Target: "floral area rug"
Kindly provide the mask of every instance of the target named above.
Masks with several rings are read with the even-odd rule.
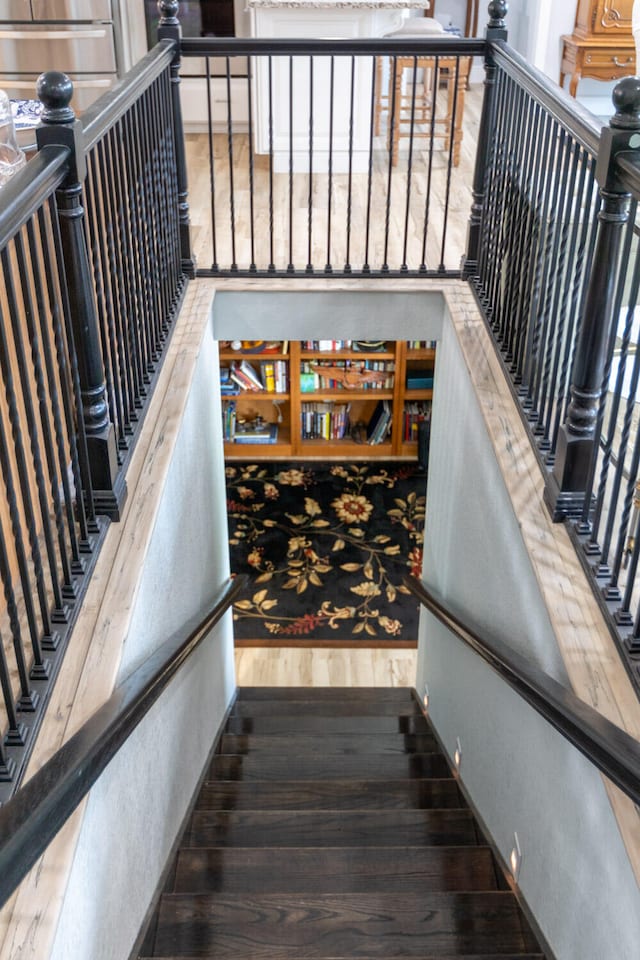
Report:
[[[407,573],[421,575],[425,506],[426,476],[416,464],[394,463],[319,464],[307,462],[295,465],[290,463],[228,464],[226,468],[228,522],[232,574],[249,574],[248,588],[234,606],[234,632],[237,646],[416,646],[419,604],[401,581]]]

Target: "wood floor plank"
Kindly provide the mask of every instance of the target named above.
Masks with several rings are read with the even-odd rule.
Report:
[[[388,893],[412,892],[419,889],[426,895],[434,891],[485,891],[498,889],[493,858],[489,847],[468,846],[460,847],[316,848],[242,848],[184,849],[179,851],[173,893],[261,894]]]
[[[209,895],[194,896],[175,894],[165,897],[161,906],[155,945],[155,957],[215,957],[219,960],[292,960],[297,957],[312,960],[362,958],[411,958],[482,954],[505,955],[536,952],[536,945],[527,931],[523,929],[513,895],[503,892],[485,893],[433,893],[426,903],[424,894],[276,895],[237,896]]]
[[[253,717],[272,716],[277,715],[291,717],[314,715],[324,717],[375,716],[422,716],[418,702],[408,698],[405,703],[399,703],[394,700],[388,701],[348,700],[325,701],[317,700],[273,700],[236,700],[231,711],[231,716]]]
[[[307,714],[296,716],[295,731],[299,734],[353,734],[358,733],[374,735],[399,733],[404,734],[420,734],[430,732],[430,727],[424,716],[344,716],[322,717]],[[291,716],[273,715],[269,716],[251,717],[233,716],[228,719],[227,732],[234,734],[244,734],[253,733],[288,736],[292,733]]]
[[[438,743],[435,737],[429,734],[386,734],[377,736],[363,735],[300,735],[295,734],[287,738],[287,751],[295,755],[349,755],[374,753],[400,755],[410,753],[423,753],[438,752]],[[261,754],[281,754],[283,749],[282,737],[277,735],[245,734],[226,734],[221,738],[219,753],[240,755]]]
[[[356,779],[379,780],[407,779],[431,777],[445,778],[451,774],[445,757],[439,753],[409,754],[404,756],[384,755],[333,756],[303,757],[284,755],[215,756],[209,768],[209,779],[269,781],[295,779],[299,781],[310,780]]]
[[[464,846],[478,843],[474,818],[468,809],[444,809],[444,810],[332,811],[234,811],[196,810],[192,816],[182,843],[186,847],[238,846],[243,847],[287,847],[362,846],[379,847],[419,845],[439,846],[446,845]]]
[[[203,786],[197,804],[198,809],[240,810],[366,810],[456,808],[464,806],[457,782],[451,778],[430,780],[409,780],[390,782],[356,780],[338,781],[308,781],[301,783],[286,781],[272,782],[206,782]]]

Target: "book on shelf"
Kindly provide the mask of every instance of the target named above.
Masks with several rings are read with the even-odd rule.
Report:
[[[230,377],[230,368],[226,367],[220,367],[220,391],[222,396],[237,395],[240,391],[240,386]]]
[[[301,434],[303,440],[313,440],[317,439],[330,440],[342,440],[349,431],[349,416],[350,404],[328,402],[303,402],[301,406]]]
[[[417,401],[405,403],[403,414],[403,419],[402,434],[404,442],[417,442],[419,433],[419,424],[430,420],[431,412],[431,401]]]
[[[268,444],[277,442],[278,432],[278,423],[267,423],[263,427],[236,431],[233,439],[236,444]]]
[[[230,378],[239,386],[241,390],[250,391],[262,391],[263,387],[262,382],[256,372],[247,361],[243,360],[240,364],[232,363],[230,369]]]

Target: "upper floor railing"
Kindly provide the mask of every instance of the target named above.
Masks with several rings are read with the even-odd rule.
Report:
[[[504,3],[493,1],[485,40],[441,37],[350,41],[181,39],[175,3],[161,3],[160,42],[120,84],[77,121],[69,106],[72,88],[64,74],[46,74],[39,88],[45,107],[37,154],[0,194],[0,263],[3,273],[0,422],[2,474],[0,574],[5,599],[0,662],[4,735],[0,744],[0,800],[17,783],[102,533],[105,516],[117,519],[126,493],[126,464],[188,277],[198,276],[462,277],[471,284],[500,351],[544,472],[548,504],[557,519],[571,518],[572,530],[611,623],[624,631],[619,642],[632,676],[640,642],[640,596],[636,587],[640,542],[640,447],[637,438],[638,332],[635,315],[640,273],[635,214],[640,185],[636,162],[640,104],[639,80],[622,80],[615,97],[616,115],[601,136],[592,118],[505,45]],[[183,136],[179,63],[195,55],[205,59],[206,122],[203,136]],[[483,96],[467,88],[473,59],[483,56]],[[452,226],[455,205],[471,215],[464,236]]]

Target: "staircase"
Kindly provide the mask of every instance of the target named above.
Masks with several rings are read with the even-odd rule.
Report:
[[[498,960],[541,960],[544,956],[462,797],[447,762],[410,691],[402,688],[241,688],[199,796],[139,958],[221,958],[225,960],[373,960],[383,958]]]

